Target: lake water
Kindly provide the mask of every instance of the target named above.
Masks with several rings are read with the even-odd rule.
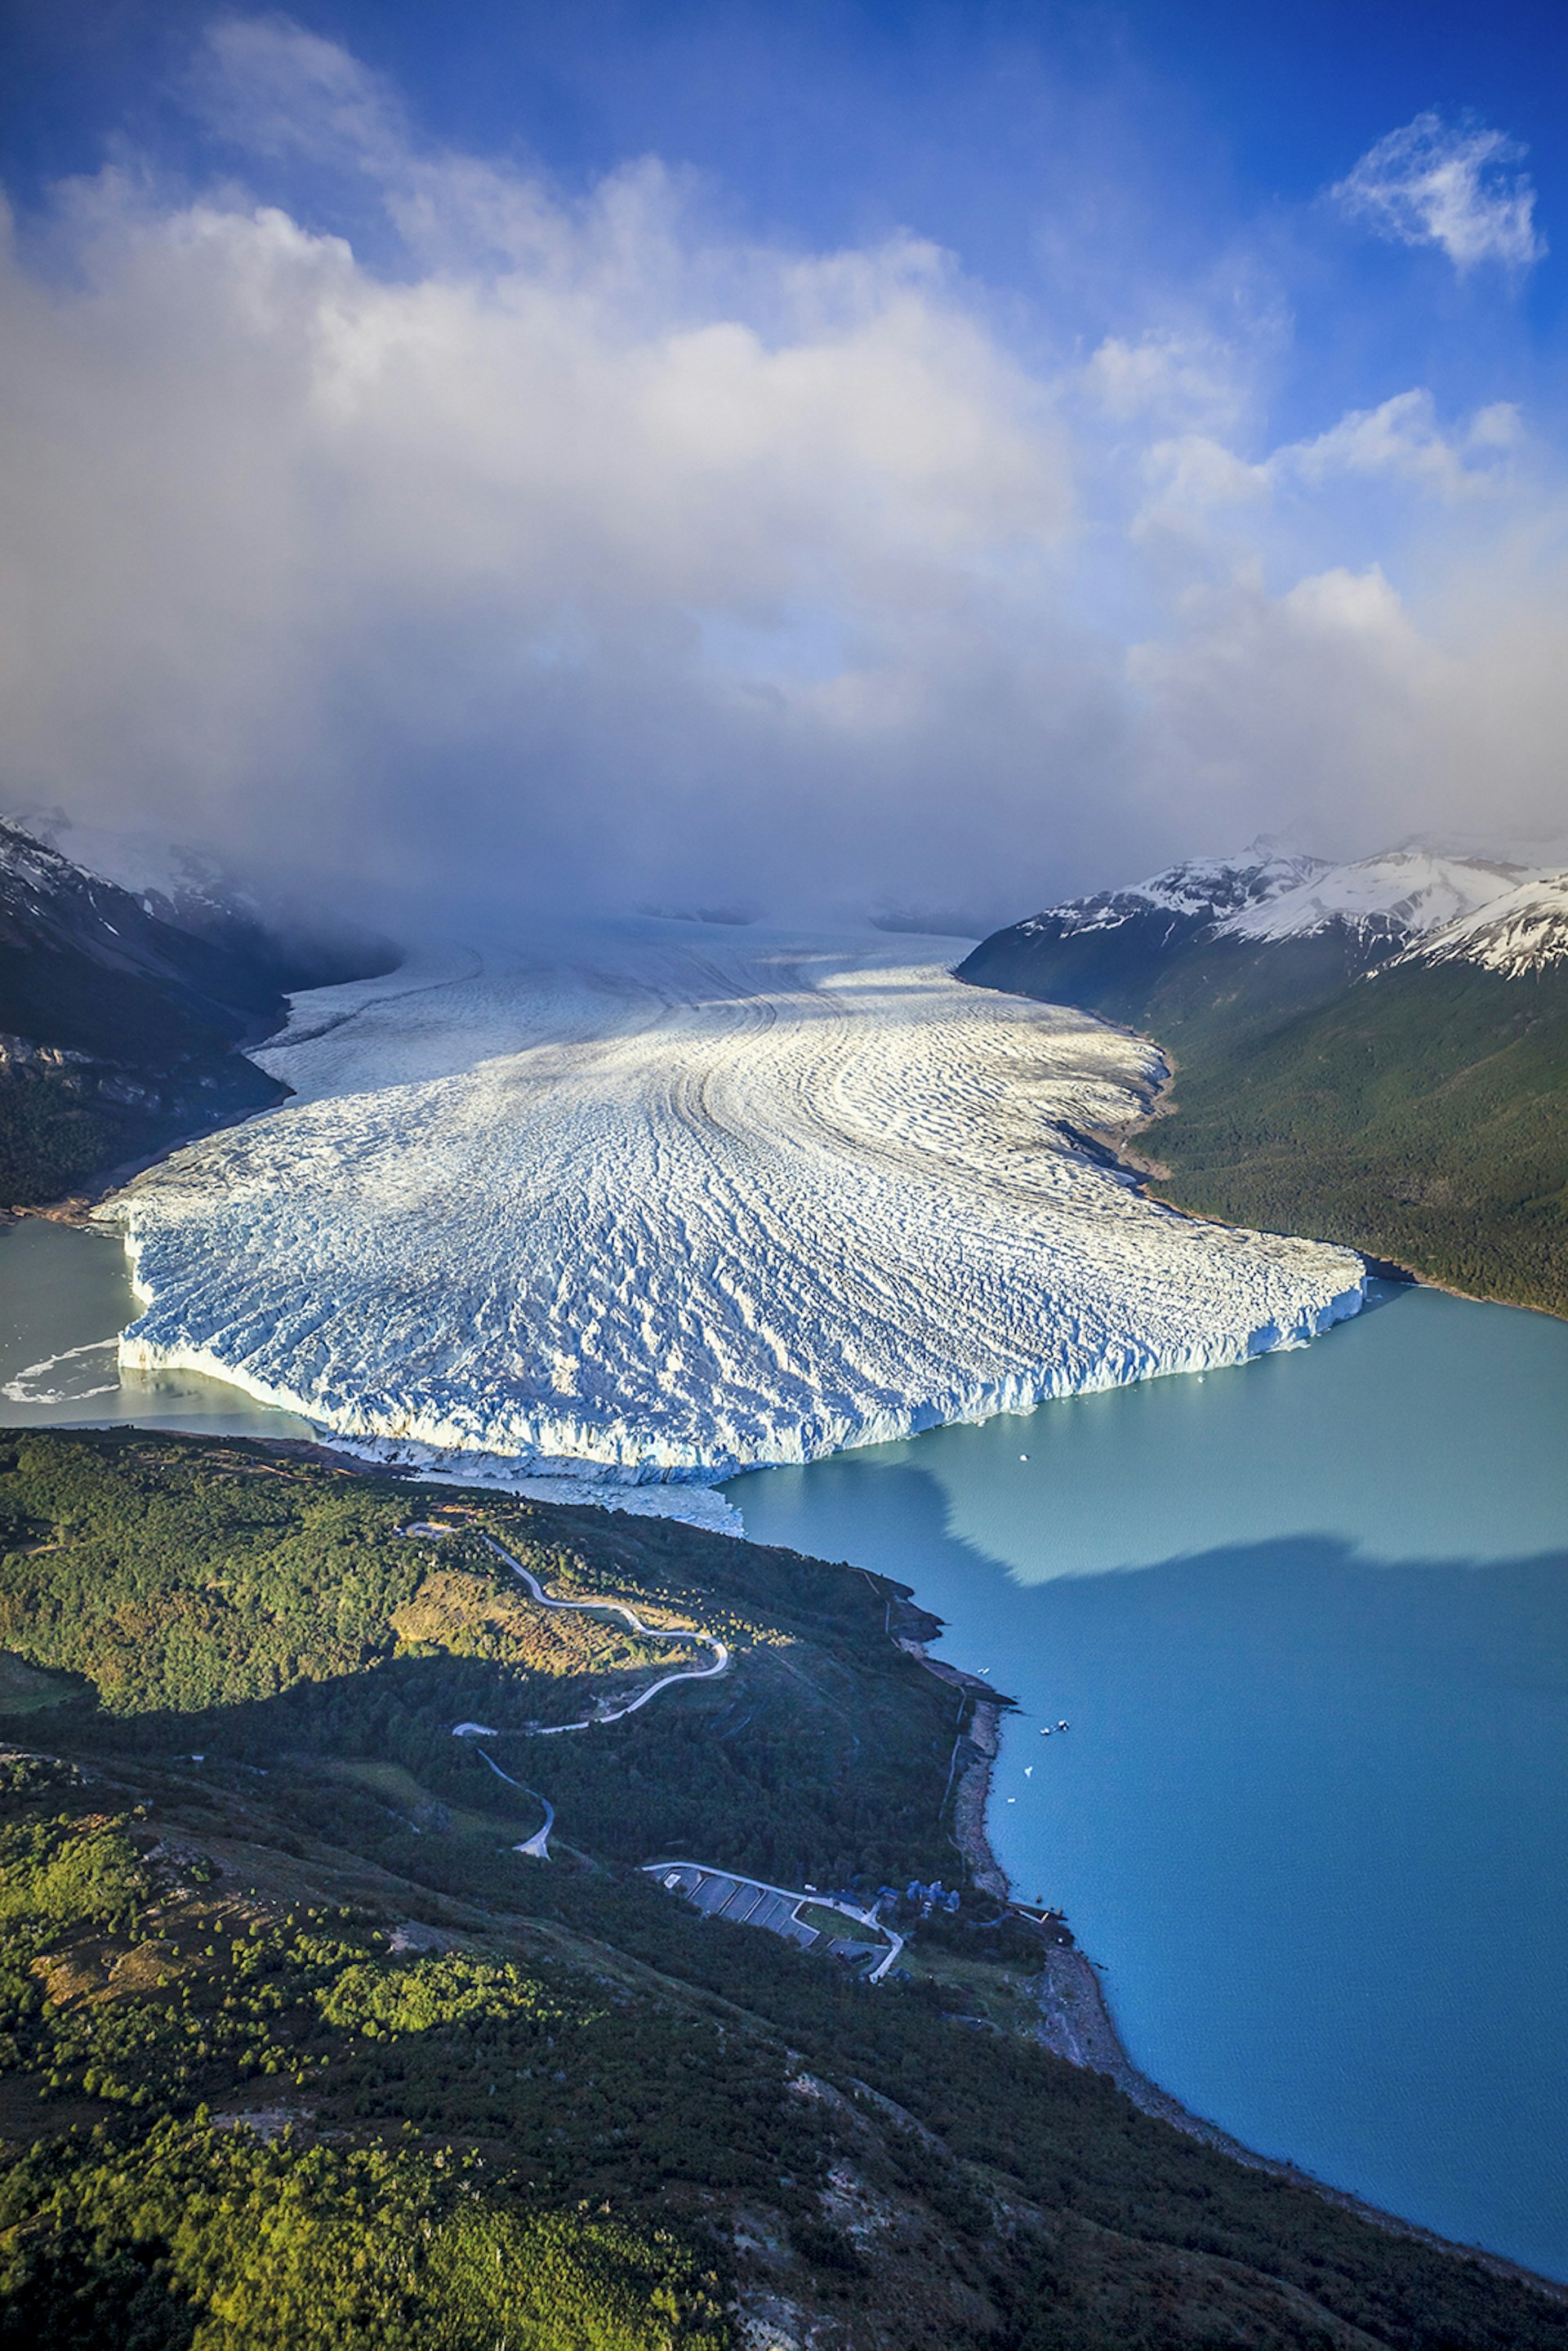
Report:
[[[226,1383],[187,1373],[121,1374],[116,1360],[116,1334],[138,1312],[122,1246],[113,1233],[67,1226],[39,1217],[0,1227],[0,1425],[30,1426],[133,1422],[215,1435],[306,1437],[314,1433],[304,1420],[256,1402]]]
[[[1105,1979],[1131,2053],[1161,2084],[1248,2141],[1444,2231],[1568,2276],[1568,1322],[1400,1289],[1311,1347],[1201,1377],[1173,1377],[730,1483],[750,1535],[891,1572],[949,1622],[945,1651],[1019,1699],[995,1779],[992,1839],[1020,1895],[1062,1903]],[[306,1423],[190,1374],[120,1376],[111,1342],[135,1308],[116,1238],[31,1217],[0,1229],[0,1422],[132,1422],[229,1435],[309,1435]]]
[[[1309,1348],[1199,1378],[1177,1376],[730,1483],[749,1535],[893,1573],[949,1624],[943,1650],[1019,1699],[994,1782],[992,1841],[1019,1895],[1062,1904],[1105,1981],[1131,2054],[1163,2085],[1246,2141],[1448,2234],[1568,2276],[1568,1322],[1404,1288]]]

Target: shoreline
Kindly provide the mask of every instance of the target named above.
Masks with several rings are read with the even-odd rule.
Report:
[[[952,1839],[973,1884],[1038,1933],[1041,1967],[1030,1988],[1040,2015],[1030,2037],[1068,2064],[1104,2074],[1137,2110],[1243,2166],[1312,2194],[1394,2236],[1471,2260],[1493,2275],[1523,2283],[1563,2305],[1568,2305],[1568,2280],[1556,2279],[1485,2248],[1456,2241],[1326,2182],[1286,2160],[1263,2155],[1187,2107],[1134,2064],[1123,2041],[1096,1961],[1079,1947],[1062,1916],[1018,1902],[989,1839],[988,1805],[1004,1719],[1016,1704],[980,1676],[929,1655],[927,1646],[942,1625],[905,1586],[903,1631],[894,1614],[885,1637],[971,1705],[956,1724],[951,1786],[953,1804]],[[308,1438],[252,1437],[230,1440],[314,1465],[344,1478],[386,1476],[386,1467]],[[1048,1921],[1068,1933],[1065,1942],[1046,1932]]]
[[[1161,1071],[1150,1094],[1148,1110],[1144,1117],[1119,1130],[1092,1130],[1091,1140],[1103,1144],[1131,1175],[1145,1196],[1178,1214],[1197,1221],[1237,1228],[1237,1219],[1197,1208],[1154,1187],[1176,1180],[1177,1171],[1164,1163],[1144,1155],[1133,1147],[1133,1137],[1143,1135],[1176,1105],[1166,1105],[1180,1065],[1171,1050],[1146,1033],[1107,1019],[1105,1024],[1150,1046],[1160,1059]],[[1388,1258],[1356,1242],[1333,1241],[1316,1234],[1291,1236],[1318,1240],[1322,1246],[1349,1248],[1364,1259],[1369,1278],[1432,1290],[1467,1302],[1507,1306],[1566,1321],[1568,1314],[1530,1300],[1511,1299],[1468,1291],[1397,1259]]]
[[[1041,2021],[1034,2038],[1066,2063],[1106,2075],[1137,2109],[1249,2168],[1316,2195],[1391,2235],[1472,2260],[1492,2274],[1527,2283],[1558,2302],[1568,2305],[1568,2281],[1552,2278],[1487,2249],[1454,2241],[1323,2180],[1286,2160],[1263,2155],[1187,2107],[1134,2064],[1123,2041],[1096,1962],[1075,1942],[1058,1943],[1041,1933],[1042,1970],[1034,1989]],[[988,1839],[988,1802],[1003,1719],[1013,1705],[977,1677],[927,1655],[924,1643],[895,1635],[899,1646],[946,1683],[974,1694],[976,1701],[967,1729],[960,1734],[975,1750],[959,1776],[954,1802],[954,1839],[976,1885],[1003,1902],[1014,1917],[1043,1928],[1043,1914],[1013,1899],[1010,1883]]]

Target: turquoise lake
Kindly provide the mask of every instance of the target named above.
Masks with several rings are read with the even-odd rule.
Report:
[[[1133,2056],[1165,2086],[1249,2142],[1447,2233],[1568,2277],[1568,1322],[1401,1288],[1312,1346],[1202,1377],[1172,1377],[730,1483],[751,1536],[886,1570],[948,1622],[943,1650],[1018,1699],[995,1779],[992,1838],[1019,1895],[1061,1903],[1104,1979]],[[228,1434],[306,1435],[306,1425],[207,1378],[120,1376],[111,1339],[135,1309],[116,1239],[30,1218],[0,1230],[0,1422],[131,1421]]]
[[[750,1536],[890,1572],[948,1624],[941,1651],[1018,1699],[993,1785],[992,1841],[1019,1895],[1061,1904],[1104,1980],[1131,2054],[1165,2086],[1249,2143],[1446,2233],[1568,2276],[1568,1322],[1403,1287],[1311,1347],[1207,1375],[1168,1378],[730,1483]]]
[[[102,1422],[169,1426],[214,1435],[310,1437],[307,1422],[256,1402],[227,1384],[190,1373],[120,1374],[116,1358],[116,1335],[138,1312],[122,1245],[116,1235],[31,1216],[0,1227],[0,1425],[39,1426]]]

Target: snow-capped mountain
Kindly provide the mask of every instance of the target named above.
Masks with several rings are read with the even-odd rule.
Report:
[[[1413,939],[1473,915],[1524,880],[1524,868],[1490,860],[1453,858],[1409,846],[1333,867],[1321,864],[1297,884],[1246,905],[1216,926],[1219,935],[1243,939],[1275,941],[1310,937],[1336,925],[1355,935],[1372,954],[1386,953]]]
[[[79,865],[6,819],[0,819],[0,1030],[42,1044],[130,1062],[171,1064],[191,1055],[224,1050],[247,1034],[260,1038],[280,1011],[279,992],[272,975],[160,917],[131,892]]]
[[[26,810],[0,820],[0,823],[91,878],[97,885],[111,884],[134,899],[143,914],[189,937],[207,943],[267,977],[272,992],[332,984],[391,967],[398,957],[389,943],[361,932],[338,913],[239,878],[213,850],[193,843],[170,842],[154,834],[86,825],[54,809]]]
[[[1568,964],[1568,870],[1533,878],[1464,914],[1420,939],[1398,959],[1403,963],[1469,963],[1507,977],[1520,977]]]
[[[956,968],[959,978],[1071,1004],[1129,1022],[1140,1021],[1146,998],[1165,976],[1211,940],[1221,923],[1303,888],[1327,869],[1322,859],[1283,851],[1273,840],[1260,839],[1237,856],[1185,860],[1135,884],[1085,895],[1044,910],[984,939]]]
[[[1260,841],[1239,857],[1186,861],[1136,884],[1070,900],[991,935],[957,968],[962,978],[1086,1008],[1157,1032],[1226,1008],[1233,1019],[1320,1000],[1428,941],[1446,943],[1433,953],[1467,957],[1499,971],[1533,967],[1553,957],[1557,904],[1542,873],[1507,860],[1410,843],[1337,865]]]
[[[1020,935],[1067,936],[1088,931],[1113,929],[1155,913],[1205,925],[1271,903],[1283,894],[1295,893],[1328,869],[1324,861],[1310,855],[1279,853],[1270,841],[1260,840],[1238,856],[1186,860],[1134,884],[1079,897],[1046,910],[1015,926]]]
[[[8,820],[84,871],[128,891],[151,914],[166,921],[194,917],[194,922],[236,914],[256,919],[260,912],[246,887],[226,872],[215,854],[191,845],[169,842],[154,835],[82,825],[58,810],[18,813]]]
[[[1126,891],[1073,902],[992,935],[957,968],[961,979],[1102,1014],[1174,1049],[1179,1071],[1153,1140],[1171,1196],[1212,1215],[1352,1242],[1467,1290],[1568,1311],[1568,865],[1463,845],[1408,842],[1376,855],[1331,866],[1309,860],[1300,877],[1273,887],[1278,870],[1242,881],[1248,902],[1213,915],[1189,910],[1207,890],[1207,861]]]

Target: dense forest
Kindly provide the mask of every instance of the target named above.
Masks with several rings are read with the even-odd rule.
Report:
[[[1503,2270],[1392,2230],[1141,2115],[1104,2077],[1062,2064],[1030,2029],[1040,1930],[972,1889],[951,1838],[950,1790],[968,1700],[897,1645],[932,1628],[888,1580],[658,1522],[414,1489],[260,1446],[143,1437],[10,1434],[5,1450],[0,1767],[0,2343],[70,2351],[741,2351],[764,2342],[851,2351],[1168,2351],[1198,2345],[1518,2351],[1568,2344],[1568,2305]],[[674,1843],[794,1884],[939,1874],[968,1886],[958,1917],[914,1936],[903,1980],[878,1986],[764,1933],[699,1917],[632,1865]],[[540,1611],[476,1537],[493,1530],[554,1593],[625,1597],[647,1621],[721,1628],[736,1661],[723,1680],[671,1689],[628,1720],[568,1738],[529,1738],[568,1694],[633,1687],[656,1667],[613,1618]],[[467,1715],[498,1727],[497,1751],[560,1813],[549,1863],[516,1852],[538,1812],[450,1732]],[[400,1531],[435,1510],[457,1530],[438,1543]]]
[[[1159,1168],[1155,1188],[1173,1204],[1252,1226],[1344,1242],[1470,1293],[1568,1312],[1568,971],[1560,966],[1509,977],[1466,962],[1398,964],[1359,976],[1344,937],[1333,932],[1278,944],[1197,938],[1161,954],[1145,941],[1120,952],[1114,930],[1037,941],[1019,928],[983,944],[961,968],[961,977],[1093,1010],[1155,1036],[1175,1063],[1175,1086],[1138,1145]]]
[[[1464,1291],[1568,1313],[1568,980],[1557,971],[1508,977],[1458,963],[1391,969],[1310,1010],[1254,1028],[1218,1048],[1212,1032],[1172,1039],[1180,1059],[1170,1114],[1150,1130],[1145,1144],[1171,1172],[1156,1188],[1177,1204],[1257,1225],[1348,1242]]]

